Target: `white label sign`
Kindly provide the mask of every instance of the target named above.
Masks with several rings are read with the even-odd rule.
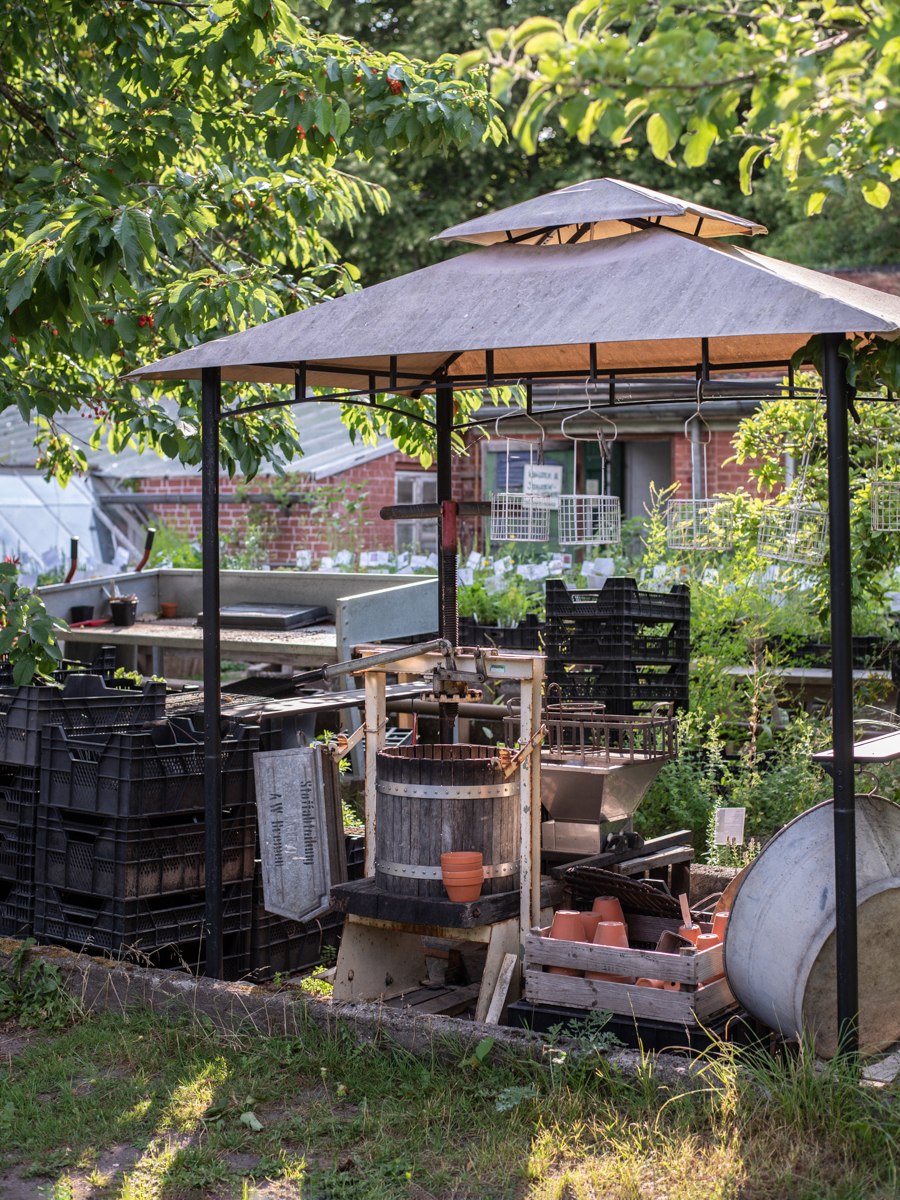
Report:
[[[309,747],[256,753],[254,763],[265,908],[270,912],[300,921],[311,920],[330,908],[331,875],[321,758],[318,748]]]
[[[562,492],[563,470],[562,465],[540,465],[526,464],[524,468],[523,485],[523,493],[543,495],[557,496]]]
[[[743,845],[746,808],[742,807],[721,807],[716,810],[714,834],[714,845],[725,845],[730,843],[736,845]]]

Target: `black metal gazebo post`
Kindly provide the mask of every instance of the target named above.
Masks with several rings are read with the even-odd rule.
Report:
[[[201,423],[202,449],[202,544],[203,672],[205,845],[206,935],[206,975],[220,980],[223,972],[222,905],[222,848],[220,618],[219,541],[218,516],[219,492],[219,420],[221,397],[221,368],[202,368]]]
[[[832,656],[832,736],[833,752],[837,1001],[838,1045],[843,1054],[856,1055],[859,1043],[858,1006],[857,892],[853,718],[851,551],[848,422],[849,398],[845,361],[838,355],[844,334],[823,334],[822,339],[822,370],[826,396]]]

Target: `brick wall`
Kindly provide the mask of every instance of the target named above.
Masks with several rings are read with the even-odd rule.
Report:
[[[730,430],[714,430],[706,450],[707,491],[710,496],[725,492],[734,492],[740,487],[754,496],[758,495],[757,483],[750,475],[750,469],[762,460],[751,459],[741,464],[725,462],[734,455],[733,439],[734,433]],[[672,442],[672,481],[680,484],[677,495],[681,498],[690,498],[692,492],[691,447],[684,437],[673,437]]]
[[[309,489],[344,484],[349,488],[360,486],[367,491],[366,504],[356,536],[358,550],[393,550],[395,546],[394,524],[380,519],[379,509],[395,502],[395,475],[399,472],[424,470],[418,460],[393,452],[334,476],[324,478],[311,485]],[[223,503],[219,510],[220,532],[226,536],[232,529],[244,530],[249,514],[264,511],[277,519],[277,533],[270,545],[268,556],[270,562],[295,562],[297,550],[309,550],[316,561],[330,551],[322,520],[311,519],[309,504],[293,505],[287,513],[274,506],[243,503]],[[161,523],[186,532],[199,541],[201,534],[200,478],[179,476],[139,479],[139,491]],[[468,457],[453,455],[453,491],[456,499],[478,499],[479,478],[477,449]],[[196,502],[175,505],[169,504],[152,505],[153,495],[185,495],[194,492],[198,495]],[[220,496],[233,495],[243,480],[221,478]],[[272,477],[258,476],[249,487],[252,492],[266,492],[273,485]],[[466,550],[472,547],[475,530],[464,525],[462,537]],[[340,512],[336,512],[336,523],[340,522]],[[340,543],[337,548],[353,548]]]

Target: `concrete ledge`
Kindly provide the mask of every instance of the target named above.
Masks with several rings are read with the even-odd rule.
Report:
[[[376,1003],[338,1003],[310,996],[291,985],[275,993],[251,984],[216,981],[177,970],[158,970],[75,953],[59,946],[34,946],[27,952],[28,963],[38,958],[58,967],[68,990],[78,1001],[85,1014],[105,1011],[118,1012],[141,1005],[163,1016],[187,1017],[227,1034],[255,1032],[264,1035],[297,1036],[312,1025],[327,1037],[340,1030],[350,1032],[361,1041],[376,1044],[383,1039],[416,1054],[455,1057],[471,1052],[485,1036],[495,1038],[493,1052],[541,1061],[548,1050],[541,1036],[517,1029],[438,1016],[416,1015]],[[666,1085],[690,1084],[698,1070],[689,1058],[667,1054],[647,1055],[628,1049],[612,1049],[603,1056],[609,1066],[629,1076],[650,1074]],[[9,972],[11,959],[22,943],[0,937],[0,969]],[[576,1055],[585,1051],[581,1042],[564,1037],[556,1045]]]

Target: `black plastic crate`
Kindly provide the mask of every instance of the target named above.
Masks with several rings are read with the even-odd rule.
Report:
[[[631,715],[634,704],[674,703],[677,710],[689,707],[689,673],[686,665],[663,673],[644,672],[636,669],[617,671],[566,671],[562,664],[548,660],[545,678],[548,685],[555,685],[547,691],[552,700],[561,699],[565,701],[588,700],[603,702],[611,714]]]
[[[35,835],[34,828],[26,825],[0,823],[0,880],[29,884],[33,883],[35,864]]]
[[[0,761],[36,765],[39,760],[40,732],[46,726],[57,725],[76,736],[103,730],[139,728],[143,723],[164,718],[166,685],[162,682],[146,681],[138,691],[130,680],[118,680],[85,673],[68,674],[63,687],[53,684],[0,688]]]
[[[650,636],[625,632],[596,634],[559,630],[547,631],[545,653],[548,658],[574,663],[605,662],[615,663],[630,662],[651,665],[665,665],[689,662],[689,639],[688,635]]]
[[[0,822],[5,824],[24,825],[33,830],[36,811],[40,796],[40,770],[38,766],[26,766],[15,764],[0,763]]]
[[[545,585],[546,615],[548,624],[557,618],[578,620],[614,617],[627,617],[643,621],[660,622],[690,621],[690,597],[687,585],[675,585],[667,594],[639,590],[634,579],[626,577],[610,577],[600,589],[570,590],[562,580],[547,580]]]
[[[190,720],[175,717],[165,724],[143,732],[94,734],[89,737],[75,736],[53,726],[45,728],[42,747],[41,804],[123,817],[182,812],[204,808],[204,761],[202,735],[194,732]],[[234,724],[230,735],[222,738],[222,787],[224,807],[244,806],[255,801],[253,755],[259,748],[259,727]]]
[[[64,684],[71,674],[90,674],[108,677],[115,676],[116,668],[116,646],[105,646],[100,649],[92,663],[88,663],[77,660],[63,659],[60,665],[53,673],[53,678],[57,683]]]
[[[137,954],[125,954],[123,958],[161,969],[179,969],[195,976],[205,976],[207,967],[205,938],[172,946],[168,946]],[[227,981],[238,981],[247,979],[250,974],[250,929],[223,935],[223,961],[221,978]]]
[[[276,973],[284,975],[310,967],[322,961],[326,947],[331,947],[335,954],[339,945],[345,918],[343,913],[328,911],[312,921],[302,923],[270,913],[257,904],[254,909],[251,937],[250,962],[251,977],[256,983],[272,979]]]
[[[35,884],[0,879],[0,935],[15,938],[23,938],[31,935],[33,930]]]
[[[34,935],[40,942],[65,944],[76,949],[94,947],[117,956],[130,952],[154,950],[167,945],[180,946],[196,942],[205,936],[205,894],[203,890],[155,897],[126,899],[94,896],[58,888],[40,881],[35,884],[34,913]],[[252,880],[223,886],[223,934],[238,934],[251,928],[253,888]]]
[[[345,844],[348,882],[364,878],[365,860],[365,835],[353,835],[345,833]]]
[[[39,806],[36,830],[36,879],[64,890],[125,899],[201,889],[205,886],[205,824],[203,811],[150,816],[117,818],[73,809]],[[222,881],[227,884],[253,878],[256,849],[256,812],[254,804],[224,811],[222,819]]]
[[[459,617],[459,645],[468,646],[492,646],[502,650],[539,650],[541,646],[541,635],[543,627],[536,614],[528,614],[516,627],[507,627],[482,625],[474,617]]]

